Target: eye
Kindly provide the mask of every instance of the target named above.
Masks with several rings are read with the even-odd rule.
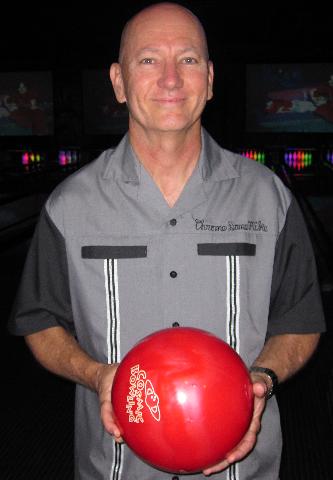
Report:
[[[187,64],[194,64],[198,63],[197,59],[196,59],[192,57],[186,57],[182,59],[182,63]]]
[[[145,58],[141,60],[140,63],[145,64],[152,64],[154,63],[154,59],[150,58]]]

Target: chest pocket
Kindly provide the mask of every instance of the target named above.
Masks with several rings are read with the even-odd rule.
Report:
[[[126,246],[107,246],[100,245],[96,246],[83,246],[81,250],[81,254],[82,258],[89,259],[121,259],[138,258],[142,258],[147,257],[147,246],[142,245]]]
[[[255,256],[256,252],[256,245],[251,243],[202,243],[197,245],[198,255],[217,256]]]

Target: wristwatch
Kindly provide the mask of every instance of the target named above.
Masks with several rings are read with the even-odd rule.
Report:
[[[271,384],[271,385],[267,392],[266,397],[268,400],[274,394],[278,385],[278,378],[275,372],[272,370],[268,368],[256,366],[251,366],[253,367],[250,367],[249,371],[255,373],[262,373],[266,375],[270,378]]]

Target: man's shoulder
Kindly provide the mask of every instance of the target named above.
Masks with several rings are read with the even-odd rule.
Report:
[[[252,159],[250,159],[240,154],[224,148],[220,146],[220,153],[221,163],[226,162],[234,173],[234,179],[237,183],[237,188],[239,191],[246,192],[249,198],[254,198],[262,203],[263,208],[280,209],[286,214],[292,199],[292,194],[290,190],[273,170]]]
[[[230,150],[221,147],[222,154],[225,159],[230,163],[240,177],[248,176],[253,177],[254,180],[260,179],[261,180],[269,180],[276,176],[272,170],[266,166],[252,159],[246,157],[240,154]]]
[[[247,157],[235,152],[226,149],[221,147],[222,155],[229,163],[234,169],[237,173],[240,179],[244,178],[244,180],[250,179],[255,183],[274,185],[278,184],[282,189],[289,190],[273,170],[267,166]]]
[[[60,196],[69,196],[77,194],[87,194],[89,190],[95,188],[99,178],[103,175],[107,165],[112,159],[112,155],[115,149],[111,148],[105,150],[96,158],[80,168],[58,184],[49,197],[54,199]]]
[[[62,211],[70,205],[84,205],[90,195],[94,195],[102,178],[108,163],[112,161],[112,155],[115,149],[111,148],[103,151],[99,156],[70,175],[66,179],[59,183],[51,193],[48,198],[45,205],[47,212],[52,216],[58,217]]]
[[[255,182],[260,181],[268,181],[276,175],[268,168],[259,163],[225,147],[208,134],[204,129],[203,131],[203,137],[207,163],[210,167],[212,173],[215,179],[233,179],[238,178],[238,181],[248,181],[249,177]]]

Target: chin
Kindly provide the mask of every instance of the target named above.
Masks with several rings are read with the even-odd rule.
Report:
[[[154,128],[157,128],[158,130],[165,131],[178,131],[186,129],[190,124],[190,122],[186,121],[183,119],[166,119],[166,120],[154,123]]]
[[[173,125],[171,126],[155,127],[155,130],[161,132],[176,132],[174,133],[179,132],[189,129],[188,128],[187,126],[173,126]]]

